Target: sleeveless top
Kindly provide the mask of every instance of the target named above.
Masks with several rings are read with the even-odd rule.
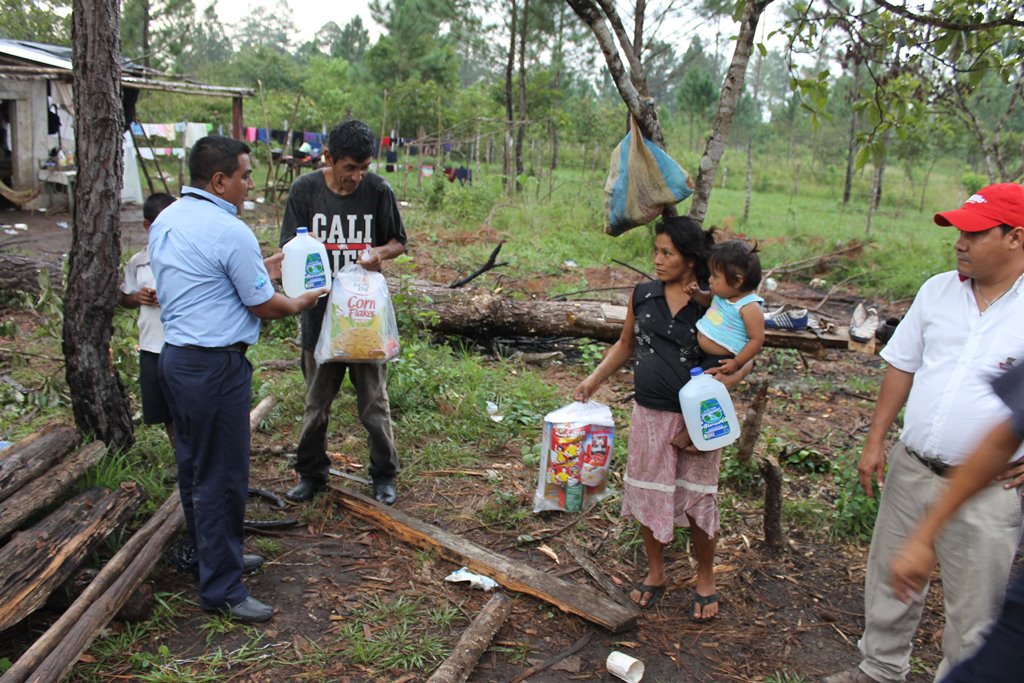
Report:
[[[697,329],[707,337],[730,351],[733,355],[738,354],[750,339],[739,309],[750,303],[763,304],[763,299],[755,293],[749,293],[735,302],[714,295],[711,306],[702,318],[697,322]]]
[[[635,400],[640,406],[658,410],[681,413],[677,393],[689,379],[690,368],[702,365],[704,358],[697,341],[696,323],[706,310],[692,300],[672,317],[664,292],[664,283],[656,280],[638,285],[633,292],[632,302],[635,321],[634,371]]]

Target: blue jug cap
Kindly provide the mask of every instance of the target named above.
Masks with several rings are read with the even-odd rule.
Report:
[[[696,377],[705,373],[701,367],[695,367],[690,369],[690,374],[691,378]]]
[[[307,234],[308,232],[308,228],[306,227],[297,227],[296,230],[296,234]]]

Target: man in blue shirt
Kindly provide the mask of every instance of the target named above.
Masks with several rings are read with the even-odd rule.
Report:
[[[189,158],[191,185],[182,187],[182,198],[160,214],[150,230],[149,249],[165,333],[165,344],[159,360],[159,377],[173,416],[179,490],[186,523],[197,549],[200,605],[206,611],[222,611],[242,622],[259,622],[272,618],[274,609],[250,596],[240,580],[244,568],[256,568],[262,558],[242,555],[243,523],[247,493],[250,443],[249,417],[252,367],[244,355],[248,346],[257,342],[261,319],[276,319],[311,308],[326,290],[314,290],[294,299],[275,292],[270,277],[280,277],[281,254],[264,261],[256,236],[236,215],[252,184],[250,150],[245,143],[221,136],[208,136],[195,143]]]

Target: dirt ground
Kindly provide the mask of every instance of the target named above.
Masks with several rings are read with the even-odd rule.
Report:
[[[828,517],[788,516],[784,521],[789,547],[778,555],[762,547],[760,494],[722,487],[722,495],[733,502],[723,520],[716,559],[721,615],[709,624],[694,624],[689,619],[695,571],[684,547],[673,546],[668,554],[670,589],[654,609],[641,612],[635,630],[615,635],[527,596],[514,594],[514,610],[469,680],[479,683],[514,680],[529,667],[577,650],[554,665],[526,679],[534,682],[613,681],[603,664],[610,650],[625,651],[646,663],[645,681],[763,681],[780,672],[802,675],[808,682],[857,663],[856,641],[862,627],[863,574],[867,547],[827,542]],[[461,618],[438,633],[450,646],[490,596],[443,579],[458,566],[408,545],[343,510],[335,493],[287,510],[302,522],[293,528],[250,534],[278,540],[280,547],[264,568],[246,580],[251,592],[279,609],[273,620],[257,627],[269,649],[307,654],[338,646],[339,634],[352,617],[402,596],[418,600],[423,609],[454,606]],[[512,452],[482,453],[480,465],[469,473],[430,472],[409,483],[399,480],[398,509],[531,566],[601,590],[566,552],[569,541],[583,549],[616,583],[626,586],[642,577],[646,566],[636,545],[622,544],[633,528],[618,517],[618,497],[578,515],[554,513],[531,515],[515,525],[485,524],[479,515],[500,489],[530,507],[537,474]],[[878,357],[831,350],[819,358],[796,354],[769,354],[772,386],[765,428],[785,436],[790,448],[805,446],[826,459],[857,452],[869,422],[882,367]],[[57,258],[70,248],[70,231],[58,224],[68,216],[0,214],[0,224],[26,223],[27,228],[9,236],[0,229],[0,251]],[[200,627],[208,618],[193,606],[157,641],[138,643],[138,648],[153,651],[162,643],[182,661],[220,648],[227,653],[249,639],[243,631],[210,640]],[[251,484],[282,494],[296,481],[282,454],[293,450],[297,433],[256,434]],[[937,663],[942,630],[940,581],[935,582],[915,644],[913,683],[928,682]],[[316,681],[424,681],[425,672],[396,670],[376,677],[367,667],[332,666],[328,656],[317,671]],[[0,636],[0,657],[14,657],[55,616],[45,610]],[[309,678],[301,667],[251,665],[224,680],[265,682]],[[356,436],[331,433],[329,447],[338,468],[364,474]],[[819,495],[820,478],[787,469],[784,487],[785,500],[798,502]],[[195,585],[188,577],[161,563],[151,578],[158,592],[181,592],[194,599]],[[826,292],[783,282],[769,300],[805,306],[817,304]],[[566,397],[590,368],[558,363],[543,370]],[[595,398],[604,402],[628,401],[632,377],[620,372]],[[592,287],[630,285],[636,278],[616,268],[588,271]],[[831,295],[824,311],[841,323],[857,300],[853,291]],[[123,213],[126,249],[142,244],[141,215],[136,208]],[[443,264],[424,264],[424,275],[448,281]],[[750,398],[748,386],[733,395],[741,412]],[[556,552],[558,563],[537,549],[539,540]],[[388,624],[362,624],[369,638]],[[110,679],[132,680],[124,671],[109,671]],[[415,449],[397,436],[402,453]],[[298,372],[297,368],[281,368],[264,373]],[[367,492],[347,479],[337,482]],[[758,450],[780,446],[762,441]],[[883,316],[900,311],[883,307]],[[518,541],[526,533],[535,541]]]

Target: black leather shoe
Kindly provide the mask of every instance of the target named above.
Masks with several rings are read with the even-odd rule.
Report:
[[[301,478],[299,483],[285,494],[288,499],[295,502],[303,502],[311,499],[326,487],[325,483],[313,479]]]
[[[272,607],[263,603],[251,596],[240,603],[236,605],[223,608],[219,610],[227,616],[236,621],[244,623],[255,623],[264,622],[272,618],[274,611]]]
[[[394,505],[397,499],[396,492],[393,480],[381,480],[373,483],[373,495],[375,500],[385,505]]]

